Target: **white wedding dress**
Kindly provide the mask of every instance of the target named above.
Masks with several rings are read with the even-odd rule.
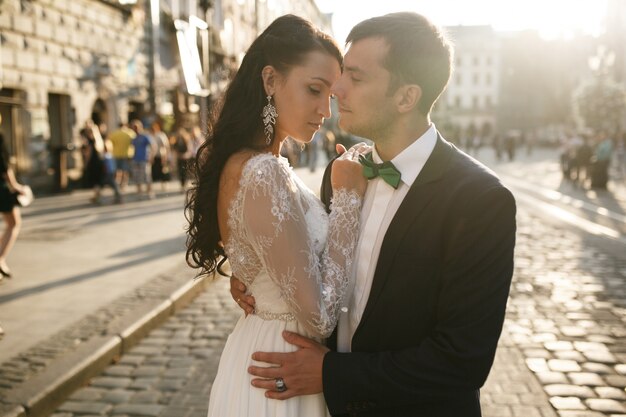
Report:
[[[248,366],[256,363],[251,358],[252,352],[291,352],[296,348],[285,342],[282,335],[284,329],[320,340],[330,335],[336,325],[348,285],[349,272],[356,248],[361,199],[357,194],[341,190],[335,193],[331,207],[331,213],[327,214],[320,200],[297,177],[284,158],[278,158],[270,154],[257,154],[245,163],[237,192],[230,203],[228,224],[230,236],[224,247],[234,275],[246,284],[256,301],[255,314],[240,318],[225,345],[210,395],[208,417],[320,417],[328,415],[322,394],[296,397],[282,401],[265,398],[265,390],[252,386]]]

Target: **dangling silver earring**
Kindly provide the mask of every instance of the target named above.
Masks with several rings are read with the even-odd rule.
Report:
[[[268,94],[267,99],[268,103],[264,107],[262,111],[262,115],[264,127],[264,131],[266,139],[266,144],[269,145],[271,144],[274,134],[274,127],[276,123],[276,118],[279,116],[275,107],[271,102],[272,96]]]

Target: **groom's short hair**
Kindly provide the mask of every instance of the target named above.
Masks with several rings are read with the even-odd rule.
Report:
[[[422,96],[418,105],[419,111],[425,115],[429,114],[434,103],[444,90],[450,78],[452,70],[452,62],[453,48],[443,32],[435,25],[423,16],[412,12],[398,12],[368,19],[356,25],[347,36],[346,44],[354,43],[362,39],[374,37],[384,38],[389,47],[386,59],[382,64],[392,74],[388,92],[392,94],[399,87],[405,84],[418,84],[422,90]]]

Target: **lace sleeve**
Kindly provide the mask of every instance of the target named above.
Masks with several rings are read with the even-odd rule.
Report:
[[[242,185],[244,194],[243,209],[246,233],[271,278],[281,288],[281,295],[299,321],[314,335],[321,337],[329,337],[337,323],[339,310],[347,289],[358,235],[361,199],[357,194],[341,190],[335,194],[331,207],[328,240],[321,257],[316,254],[306,226],[305,213],[299,194],[299,190],[290,178],[289,171],[276,160],[265,160],[252,166]]]

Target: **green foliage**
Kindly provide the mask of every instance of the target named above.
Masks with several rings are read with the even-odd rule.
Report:
[[[626,88],[621,84],[616,83],[603,77],[598,77],[590,82],[581,85],[574,93],[574,104],[577,114],[584,123],[585,127],[595,130],[601,129],[614,130],[618,128],[620,120],[622,120],[626,111]]]

